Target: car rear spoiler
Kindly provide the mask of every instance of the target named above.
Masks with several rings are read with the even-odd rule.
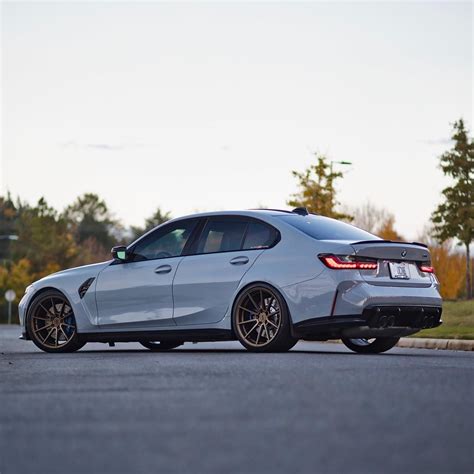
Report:
[[[351,245],[357,256],[379,259],[426,262],[430,262],[430,255],[429,250],[426,245],[415,242],[401,242],[386,240],[368,240],[351,243]]]
[[[425,244],[418,242],[412,242],[396,241],[379,239],[376,239],[372,240],[367,240],[354,242],[349,245],[368,244],[380,244],[389,243],[405,245],[409,244],[410,245],[414,245],[419,246],[424,248],[428,248],[429,247]]]

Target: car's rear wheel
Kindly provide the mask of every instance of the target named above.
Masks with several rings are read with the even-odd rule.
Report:
[[[58,291],[51,290],[43,293],[34,299],[30,308],[27,319],[28,333],[35,345],[42,350],[46,352],[74,352],[82,347],[86,344],[81,341],[77,331],[76,320],[71,305],[65,296]]]
[[[144,341],[146,342],[141,341],[140,344],[152,351],[166,351],[174,349],[180,346],[185,342],[181,341]]]
[[[374,338],[370,339],[364,338],[342,338],[342,342],[350,349],[355,352],[365,354],[372,354],[381,353],[389,350],[395,346],[398,342],[400,338],[394,337],[386,337],[382,338]]]
[[[238,297],[234,305],[232,320],[233,330],[241,344],[249,350],[256,352],[281,352],[290,350],[299,340],[291,337],[289,313],[285,302],[279,293],[269,285],[261,283],[250,286]]]

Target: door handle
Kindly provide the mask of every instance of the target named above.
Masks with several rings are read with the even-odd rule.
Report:
[[[172,269],[173,268],[169,265],[163,265],[159,266],[153,271],[158,274],[162,274],[169,273]]]
[[[230,260],[230,263],[234,265],[244,265],[248,263],[249,262],[249,258],[245,256],[239,256]]]

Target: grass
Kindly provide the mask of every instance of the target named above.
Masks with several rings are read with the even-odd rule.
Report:
[[[443,323],[440,327],[421,331],[413,335],[413,337],[435,338],[452,339],[474,339],[474,300],[468,301],[447,301],[443,303],[443,312],[442,317]]]

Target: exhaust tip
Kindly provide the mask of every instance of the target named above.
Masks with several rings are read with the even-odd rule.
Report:
[[[386,328],[388,325],[388,317],[385,315],[384,315],[379,318],[378,325],[381,328]]]

